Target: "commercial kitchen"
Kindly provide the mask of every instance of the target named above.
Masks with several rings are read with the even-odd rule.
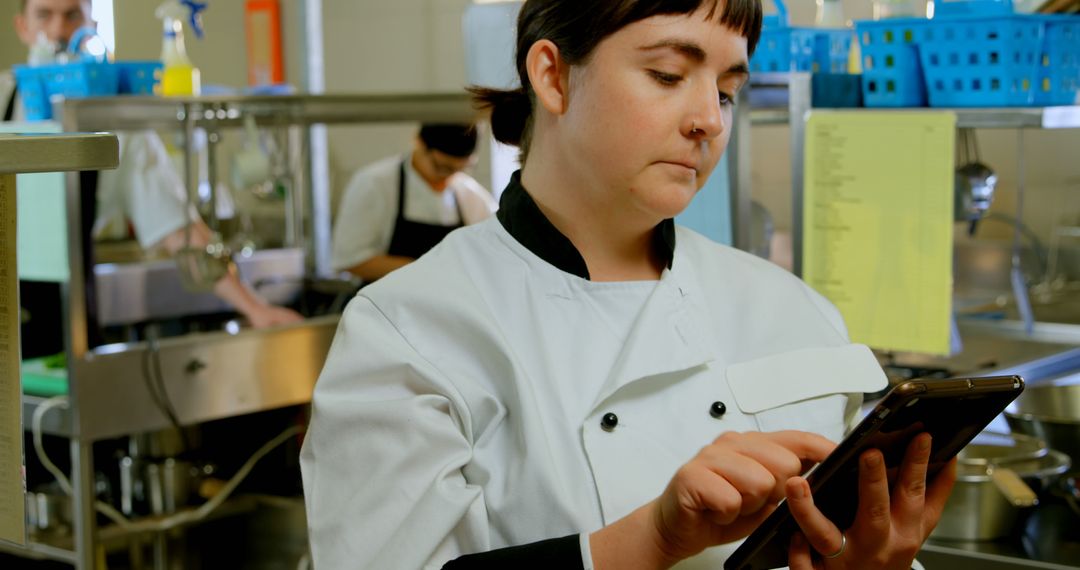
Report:
[[[1080,569],[1080,3],[1075,0],[601,0],[0,0],[0,152],[0,568],[158,569],[205,568],[763,568],[778,564],[725,565],[773,508],[795,515],[781,554],[791,567],[856,567],[877,556],[900,568]],[[886,461],[895,533],[870,541],[863,510],[854,521],[805,515],[802,476],[898,386],[987,386],[1006,377],[1018,395],[987,423],[960,412],[922,418],[902,444],[922,429],[936,434],[920,472],[917,441]],[[937,458],[949,436],[941,425],[971,426],[954,469]],[[873,451],[867,451],[851,496],[869,510]],[[896,506],[912,472],[924,479],[914,516]],[[913,524],[918,548],[911,563],[895,537]],[[712,538],[691,548],[670,534],[698,537],[707,526]]]

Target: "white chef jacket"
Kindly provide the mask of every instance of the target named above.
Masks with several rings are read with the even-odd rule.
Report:
[[[881,389],[886,379],[868,348],[848,343],[842,319],[833,306],[792,275],[767,262],[678,227],[673,262],[645,298],[613,362],[597,366],[592,347],[611,325],[597,318],[596,300],[625,284],[596,283],[557,269],[515,240],[495,218],[481,224],[457,230],[418,261],[361,291],[348,307],[315,390],[312,421],[301,455],[313,561],[316,568],[437,568],[460,555],[575,534],[594,532],[660,495],[678,468],[725,431],[801,429],[838,440],[859,408],[861,393]],[[709,548],[678,568],[718,568],[737,544]],[[619,418],[614,430],[604,430],[600,420],[610,412]],[[708,413],[714,402],[724,402],[728,412],[717,419]]]
[[[387,157],[356,172],[346,187],[334,225],[332,249],[332,267],[338,271],[344,271],[389,250],[399,206],[399,177],[402,160],[406,163],[405,208],[404,217],[410,221],[447,226],[474,224],[487,218],[496,210],[496,204],[490,192],[468,174],[459,172],[451,176],[444,191],[433,191],[411,164],[410,155]]]

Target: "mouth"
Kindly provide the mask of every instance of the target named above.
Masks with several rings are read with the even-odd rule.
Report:
[[[661,164],[665,164],[683,168],[684,169],[694,172],[694,174],[698,174],[699,169],[697,164],[693,162],[689,161],[671,160],[666,160],[658,162]]]

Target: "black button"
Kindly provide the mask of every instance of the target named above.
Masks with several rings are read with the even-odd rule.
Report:
[[[716,401],[711,405],[709,413],[714,418],[720,419],[726,412],[726,405],[720,401]]]
[[[607,413],[602,417],[601,424],[602,429],[609,432],[614,430],[618,423],[618,417],[613,413]]]

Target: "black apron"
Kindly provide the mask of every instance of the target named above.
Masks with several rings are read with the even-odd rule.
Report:
[[[404,216],[406,205],[406,168],[404,161],[400,164],[398,194],[399,206],[391,241],[387,255],[414,258],[418,258],[436,245],[447,235],[452,231],[463,226],[464,217],[459,204],[455,201],[461,223],[450,226],[423,223],[407,220]],[[448,188],[446,191],[453,191]]]
[[[15,102],[18,94],[18,90],[17,85],[12,91],[3,114],[3,122],[8,122],[12,121],[14,112]]]

